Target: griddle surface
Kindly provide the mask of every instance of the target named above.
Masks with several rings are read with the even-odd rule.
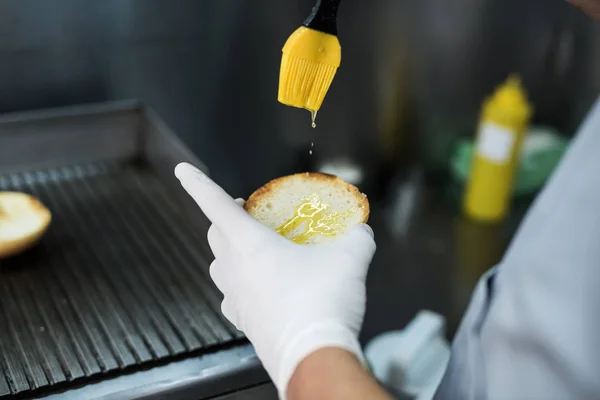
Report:
[[[209,279],[208,267],[212,257],[201,236],[183,214],[176,198],[183,193],[173,193],[148,170],[128,164],[103,163],[50,170],[0,176],[0,190],[17,190],[34,194],[51,209],[53,216],[51,227],[39,245],[20,256],[0,262],[0,397],[40,389],[50,389],[55,385],[97,377],[101,374],[157,363],[179,355],[201,352],[212,347],[229,343],[243,336],[220,314],[220,294]]]

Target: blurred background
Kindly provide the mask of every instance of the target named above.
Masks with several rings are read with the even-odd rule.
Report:
[[[463,190],[453,177],[450,164],[459,142],[474,139],[483,99],[512,73],[519,73],[535,112],[531,124],[552,129],[568,141],[600,91],[600,27],[564,0],[417,0],[341,1],[338,28],[343,51],[342,65],[318,115],[316,129],[311,129],[309,112],[279,105],[277,95],[281,49],[287,37],[308,15],[314,0],[102,0],[1,0],[0,5],[0,113],[130,98],[146,101],[209,168],[214,179],[234,196],[245,197],[270,179],[293,172],[321,169],[348,175],[370,196],[373,210],[371,221],[376,233],[379,249],[369,277],[369,306],[361,340],[365,342],[384,330],[402,328],[419,309],[429,308],[446,316],[452,336],[479,275],[496,263],[538,188],[515,200],[510,217],[498,225],[480,225],[461,217],[457,201]],[[316,148],[309,154],[311,141]]]
[[[372,184],[386,169],[396,171],[415,161],[416,154],[433,170],[442,170],[454,138],[473,135],[482,99],[511,72],[519,72],[535,106],[535,119],[571,134],[600,90],[600,28],[564,0],[469,0],[379,1],[372,3],[344,0],[339,13],[339,35],[343,50],[343,63],[320,112],[316,131],[310,128],[308,112],[280,106],[276,98],[281,47],[291,32],[303,21],[313,5],[313,0],[262,1],[208,0],[107,0],[100,2],[69,0],[3,0],[0,4],[0,112],[5,112],[135,97],[149,103],[198,156],[209,166],[214,177],[235,196],[244,196],[272,177],[344,158],[361,167]],[[307,160],[309,142],[315,141],[315,157]]]

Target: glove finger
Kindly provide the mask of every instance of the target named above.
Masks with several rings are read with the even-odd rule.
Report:
[[[245,200],[242,198],[238,198],[234,200],[236,201],[235,202],[239,204],[239,205],[243,207],[245,203]]]
[[[374,232],[370,225],[366,224],[362,223],[364,224],[359,224],[357,228],[361,228],[365,230],[373,240],[374,238]]]
[[[219,229],[216,225],[212,224],[209,229],[207,235],[207,240],[215,258],[220,258],[224,256],[229,253],[230,246],[227,240]]]
[[[175,174],[184,188],[195,201],[210,221],[217,225],[224,235],[230,239],[235,238],[235,243],[240,243],[253,245],[261,241],[261,237],[269,230],[253,218],[242,208],[218,185],[214,182],[206,175],[196,168],[187,163],[180,163],[175,169]]]
[[[241,330],[240,328],[236,317],[235,306],[233,302],[229,296],[225,296],[222,302],[221,307],[222,314],[234,325],[236,329]]]
[[[369,225],[362,223],[364,224],[359,224],[353,227],[342,237],[334,242],[342,246],[347,246],[358,245],[359,247],[370,246],[368,247],[374,246],[374,233],[372,229]]]
[[[227,275],[224,266],[216,258],[211,264],[209,268],[209,273],[211,278],[215,284],[219,291],[225,295],[229,286],[228,284]]]
[[[354,262],[351,264],[356,265],[359,269],[359,273],[366,276],[367,271],[376,249],[376,246],[372,229],[367,224],[359,224],[351,229],[346,235],[333,243],[334,251],[342,251],[351,257]]]

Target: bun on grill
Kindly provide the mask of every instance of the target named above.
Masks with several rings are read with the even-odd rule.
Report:
[[[2,259],[16,255],[26,250],[38,242],[46,231],[51,221],[51,213],[39,200],[32,196],[24,193],[14,192],[0,192],[0,259]]]
[[[349,229],[358,224],[367,222],[370,210],[367,198],[359,189],[336,176],[322,173],[301,173],[282,177],[272,180],[257,190],[249,197],[244,206],[247,212],[260,222],[296,243],[303,244],[317,244],[329,242],[346,233]]]

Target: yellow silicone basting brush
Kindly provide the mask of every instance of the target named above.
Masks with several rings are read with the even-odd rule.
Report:
[[[341,48],[337,35],[337,11],[341,0],[318,0],[311,13],[305,21],[288,39],[283,48],[282,53],[278,99],[282,103],[290,106],[307,109],[312,113],[313,119],[320,108],[340,64],[341,58]]]

